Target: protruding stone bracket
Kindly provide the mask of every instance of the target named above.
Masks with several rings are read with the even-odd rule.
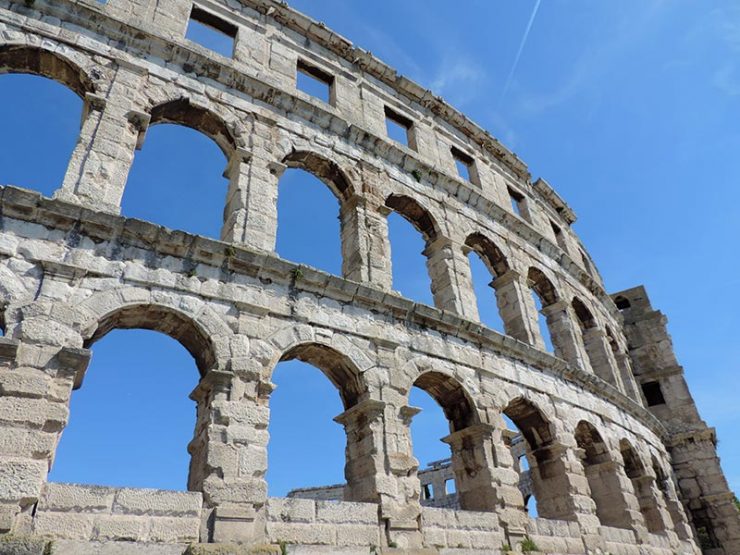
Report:
[[[86,120],[90,113],[95,111],[102,112],[105,108],[107,104],[107,99],[100,95],[90,92],[86,92],[84,99],[84,104],[82,116],[82,123]]]
[[[399,416],[401,417],[402,421],[405,426],[410,426],[413,417],[422,412],[422,408],[411,406],[402,406],[399,410]]]
[[[217,393],[229,394],[234,376],[231,372],[217,369],[212,369],[206,373],[190,395],[190,399],[198,402],[207,397],[208,394],[219,394]]]
[[[283,174],[288,167],[288,166],[280,162],[274,161],[268,163],[267,167],[269,172],[278,180]]]
[[[244,148],[242,147],[236,147],[229,159],[223,174],[224,178],[230,178],[236,172],[240,171],[242,164],[247,164],[251,162],[252,158],[252,153]]]
[[[493,436],[492,435],[496,429],[493,425],[485,423],[477,423],[460,430],[454,432],[442,438],[441,441],[453,447],[461,445],[465,439],[480,439]]]
[[[92,351],[84,348],[64,347],[57,353],[56,358],[59,368],[58,372],[60,376],[71,377],[73,381],[73,390],[79,389],[83,382],[85,374],[92,356]]]
[[[136,150],[140,150],[143,146],[145,138],[151,119],[151,114],[144,112],[135,110],[131,110],[126,115],[129,122],[138,133],[136,144],[135,146]]]
[[[373,420],[382,414],[386,405],[386,402],[370,399],[366,399],[353,406],[334,418],[334,421],[346,427],[350,425],[354,422],[361,416],[363,416],[369,420]]]

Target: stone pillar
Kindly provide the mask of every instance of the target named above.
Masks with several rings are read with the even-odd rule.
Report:
[[[596,513],[602,525],[612,527],[628,529],[634,531],[639,541],[645,541],[647,532],[639,507],[638,502],[634,495],[630,480],[624,472],[623,466],[613,459],[593,464],[585,462],[585,455],[581,449],[579,455],[583,461],[584,473],[587,479],[591,495],[596,507]]]
[[[582,330],[582,335],[585,347],[591,367],[596,375],[622,392],[624,389],[621,382],[621,378],[616,370],[617,365],[605,331],[596,327],[593,327]]]
[[[519,475],[515,468],[511,454],[503,439],[504,430],[500,430],[488,424],[480,423],[451,434],[441,440],[450,445],[452,456],[452,466],[455,476],[458,496],[462,510],[495,512],[503,527],[510,545],[515,545],[526,536],[526,525],[527,517],[524,511],[523,497],[519,489]]]
[[[689,541],[693,541],[694,537],[683,507],[679,500],[675,485],[672,479],[668,478],[657,478],[656,481],[658,488],[662,493],[665,506],[671,518],[673,529],[680,540]]]
[[[520,274],[513,270],[509,270],[504,274],[495,278],[490,285],[495,289],[498,310],[504,325],[504,330],[506,334],[528,344],[544,348],[538,329],[537,318],[537,312],[529,291]]]
[[[570,313],[569,304],[561,300],[542,308],[542,312],[546,318],[556,356],[565,360],[572,365],[585,371],[591,371],[586,359],[586,354],[579,336],[579,331]]]
[[[60,435],[68,420],[68,405],[73,387],[79,387],[90,358],[90,350],[77,348],[52,346],[34,342],[0,338],[0,470],[0,532],[28,533],[31,527],[32,511],[38,499],[52,464]]]
[[[440,309],[452,312],[474,321],[479,321],[476,301],[473,289],[469,263],[463,251],[462,246],[455,243],[448,238],[440,236],[428,242],[423,253],[427,258],[427,266],[430,277],[435,306]]]
[[[670,517],[664,503],[661,495],[656,486],[654,477],[646,473],[631,479],[636,497],[648,531],[652,533],[667,533],[670,529]]]
[[[351,501],[378,503],[381,522],[385,528],[387,543],[405,549],[421,547],[419,485],[416,476],[418,461],[411,455],[408,434],[408,424],[411,418],[418,410],[411,407],[398,408],[391,404],[375,400],[367,399],[357,404],[334,419],[343,425],[347,434],[345,477],[347,481],[344,499]]]
[[[224,223],[221,233],[221,240],[242,244],[254,249],[270,252],[275,250],[277,227],[277,210],[278,182],[287,166],[277,162],[269,162],[265,154],[256,149],[253,153],[237,148],[228,164],[226,173],[229,179],[229,187],[224,214]]]
[[[621,380],[623,388],[623,392],[629,397],[640,405],[643,404],[642,398],[633,373],[630,358],[626,353],[615,353],[614,355],[618,370],[621,376]]]
[[[140,134],[148,126],[149,116],[139,111],[133,103],[131,91],[140,88],[143,77],[119,66],[116,72],[106,97],[88,93],[85,98],[82,127],[61,187],[54,197],[94,209],[116,214],[120,212],[121,199]]]
[[[202,379],[191,395],[197,406],[197,422],[194,437],[188,447],[191,457],[188,489],[203,492],[204,511],[201,540],[222,543],[245,543],[258,540],[263,532],[257,520],[267,498],[266,474],[269,411],[267,400],[274,386],[270,383],[260,382],[257,375],[238,375],[213,368]]]
[[[341,202],[340,211],[342,254],[342,267],[343,277],[350,280],[371,285],[387,291],[391,290],[392,284],[387,218],[389,210],[382,203],[378,203],[372,198],[355,194]]]

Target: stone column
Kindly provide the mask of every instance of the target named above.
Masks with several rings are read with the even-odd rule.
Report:
[[[615,460],[607,460],[603,462],[589,464],[585,462],[585,453],[579,449],[579,455],[583,461],[584,473],[588,482],[591,498],[595,501],[596,513],[600,522],[605,526],[629,529],[635,532],[638,541],[642,542],[646,540],[647,532],[630,480],[625,474],[623,466]]]
[[[580,335],[573,318],[571,316],[568,303],[561,300],[542,308],[542,312],[546,318],[556,356],[565,360],[572,365],[585,371],[591,370],[586,360],[586,354],[579,336]]]
[[[374,198],[356,194],[341,201],[340,212],[342,252],[342,271],[345,278],[354,281],[371,285],[387,291],[391,290],[392,284],[387,218],[389,211],[382,203],[378,203]]]
[[[345,474],[346,479],[345,500],[378,503],[381,522],[385,528],[387,543],[405,549],[421,547],[419,489],[416,473],[418,462],[410,453],[410,444],[407,434],[407,427],[411,418],[418,410],[411,407],[398,408],[391,404],[367,398],[334,419],[345,427],[347,438]]]
[[[654,477],[646,473],[637,477],[631,478],[635,495],[638,501],[640,510],[644,518],[645,524],[649,532],[654,533],[667,533],[670,529],[670,517],[664,503],[661,495],[656,486]]]
[[[668,478],[661,480],[655,479],[659,489],[663,495],[663,500],[672,522],[674,530],[680,540],[689,541],[694,541],[693,534],[683,507],[679,500],[675,485],[672,479]]]
[[[630,357],[625,353],[615,353],[614,355],[618,370],[621,377],[621,382],[623,387],[623,391],[626,395],[639,404],[642,405],[643,403],[641,394],[633,373]]]
[[[202,379],[191,395],[197,406],[197,422],[194,438],[188,446],[191,457],[188,489],[203,492],[204,510],[201,540],[224,543],[244,543],[258,540],[263,532],[257,520],[267,498],[266,474],[269,411],[267,399],[274,386],[270,383],[260,382],[258,375],[238,375],[213,368]]]
[[[504,324],[504,329],[506,334],[528,344],[544,348],[538,329],[537,320],[537,312],[529,291],[520,274],[512,269],[504,274],[495,278],[491,284],[496,292],[496,299],[499,312]]]
[[[271,161],[267,158],[268,154],[257,149],[251,153],[239,148],[233,153],[227,168],[227,174],[229,178],[229,187],[224,214],[224,223],[221,233],[221,240],[242,244],[254,249],[270,252],[275,250],[277,227],[277,211],[278,181],[287,167],[283,164]]]
[[[511,545],[516,545],[526,534],[526,517],[522,495],[518,486],[520,476],[514,468],[514,463],[509,449],[504,442],[503,431],[488,424],[480,423],[451,434],[441,440],[450,445],[452,456],[452,466],[455,476],[460,507],[464,510],[495,512],[507,535],[507,542]]]
[[[54,197],[91,208],[116,214],[120,212],[121,199],[140,134],[148,126],[149,116],[137,110],[132,100],[135,96],[130,92],[140,88],[143,77],[119,66],[116,71],[109,90],[105,97],[88,93],[85,98],[82,127],[61,187]]]
[[[432,291],[436,308],[446,310],[475,321],[479,320],[476,301],[473,289],[469,263],[463,251],[462,245],[457,244],[448,238],[440,236],[428,242],[423,253],[427,258],[427,266],[432,285]]]
[[[583,329],[582,333],[584,344],[591,367],[597,376],[621,391],[625,390],[621,381],[621,378],[616,370],[617,366],[614,356],[605,331],[596,327]]]
[[[68,405],[73,387],[79,387],[90,358],[90,351],[86,349],[52,346],[35,342],[0,338],[0,457],[0,533],[13,532],[22,534],[30,532],[33,508],[37,502],[53,461],[58,440],[68,420],[69,412]]]

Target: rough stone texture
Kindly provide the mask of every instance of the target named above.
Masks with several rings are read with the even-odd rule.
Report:
[[[709,553],[738,554],[738,519],[716,457],[715,438],[696,413],[661,320],[644,302],[620,313],[570,226],[576,216],[544,180],[532,181],[524,163],[460,113],[343,38],[275,0],[197,0],[195,12],[191,0],[0,0],[0,72],[27,72],[56,79],[84,100],[82,128],[65,176],[52,200],[10,185],[0,188],[0,295],[4,336],[0,341],[0,532],[49,537],[56,549],[76,553],[176,553],[194,539],[226,552],[282,543],[292,553],[368,553],[373,545],[386,552],[496,553],[505,542],[514,546],[528,535],[555,553],[698,553],[697,541],[684,505]],[[46,477],[67,421],[72,390],[81,387],[94,343],[116,327],[154,329],[177,339],[193,356],[202,376],[192,395],[197,405],[187,494],[49,484]],[[296,358],[317,366],[338,388],[345,409],[337,418],[347,435],[344,502],[268,499],[265,481],[272,370],[279,361]],[[148,127],[165,122],[191,126],[213,139],[226,155],[229,185],[220,242],[117,216],[134,151],[144,144]],[[340,278],[274,256],[278,179],[288,166],[312,172],[329,186],[339,204],[343,263]],[[407,403],[411,386],[423,387],[443,408],[451,426],[447,436],[460,510],[424,507],[408,426],[418,410]],[[416,304],[393,292],[386,216],[394,210],[410,221],[424,238],[435,307]],[[486,328],[478,322],[467,254],[473,249],[489,266],[506,336]],[[234,55],[229,60],[183,38],[190,13],[234,35]],[[517,461],[503,414],[521,431],[540,519],[525,514]],[[295,89],[299,62],[332,77],[330,104]],[[389,110],[410,122],[408,148],[386,138],[384,118]],[[659,378],[668,407],[645,407],[634,376],[642,383]],[[534,296],[539,298],[556,353],[545,353]],[[453,148],[472,159],[471,182],[455,174]],[[511,208],[514,193],[521,217]]]

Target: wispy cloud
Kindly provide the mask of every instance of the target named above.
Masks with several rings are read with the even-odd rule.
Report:
[[[510,87],[522,54],[540,6],[542,0],[536,0],[536,1],[521,40],[513,63],[506,80],[497,104],[500,107]]]
[[[452,55],[448,54],[444,55],[431,80],[430,88],[436,94],[444,97],[454,105],[462,106],[477,98],[487,79],[486,71],[471,60],[471,58],[461,53]]]
[[[642,38],[648,35],[661,14],[664,6],[669,4],[663,0],[655,0],[651,3],[647,3],[637,18],[632,11],[615,30],[596,47],[583,51],[568,73],[558,86],[545,92],[520,94],[516,108],[526,116],[537,115],[573,98],[577,95],[593,89],[593,85],[599,83],[601,78],[608,73],[616,58],[623,55],[639,44]]]

